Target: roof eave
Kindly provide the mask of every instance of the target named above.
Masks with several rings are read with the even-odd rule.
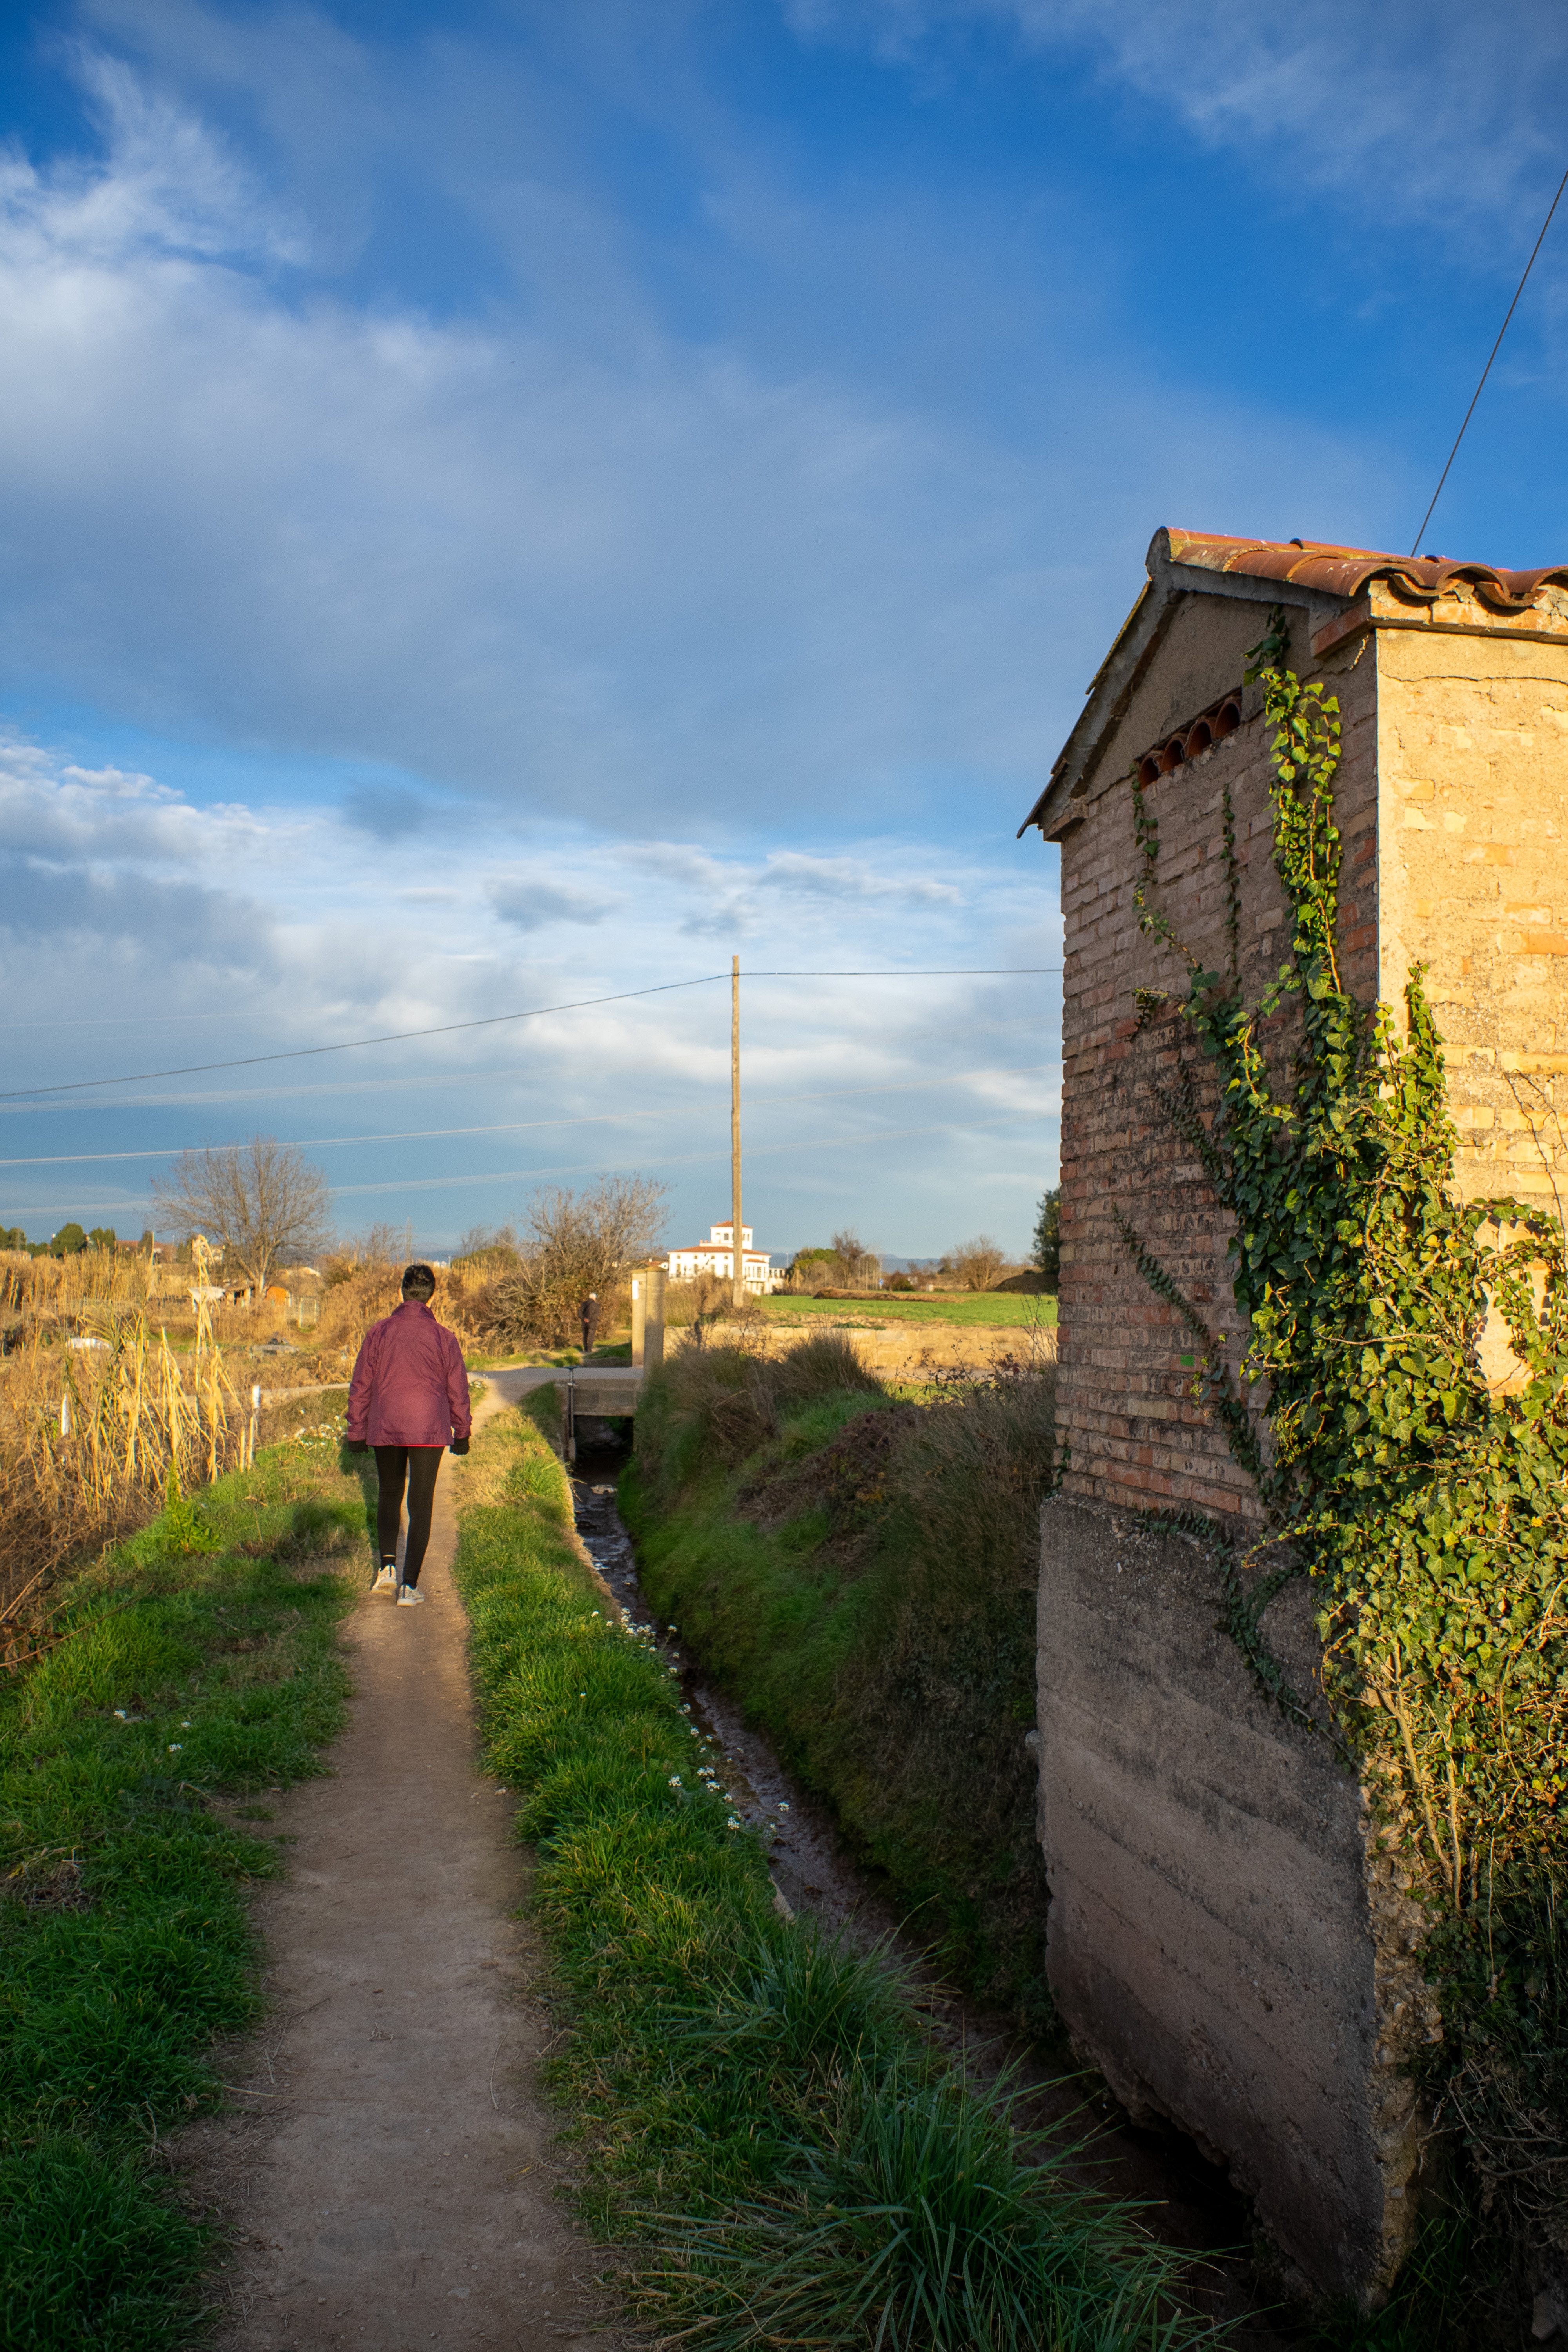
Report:
[[[1163,526],[1152,537],[1146,557],[1147,581],[1088,691],[1085,708],[1053,767],[1049,782],[1019,828],[1016,838],[1036,825],[1047,839],[1064,821],[1070,803],[1085,798],[1107,739],[1116,727],[1158,650],[1180,598],[1194,594],[1305,608],[1312,633],[1347,609],[1354,599],[1288,580],[1196,567],[1172,561],[1169,530]]]

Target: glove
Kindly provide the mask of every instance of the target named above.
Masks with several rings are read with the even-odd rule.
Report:
[[[368,1442],[364,1440],[344,1439],[344,1451],[353,1454],[366,1454],[370,1450]]]
[[[453,1439],[449,1449],[452,1454],[459,1456],[467,1456],[469,1451],[469,1439],[466,1437]]]

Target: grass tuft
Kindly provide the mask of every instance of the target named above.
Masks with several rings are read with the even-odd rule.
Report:
[[[1005,2103],[981,2102],[951,2075],[931,2080],[918,2073],[853,2077],[820,2140],[792,2148],[772,2194],[716,2219],[675,2224],[669,2238],[675,2262],[644,2291],[645,2309],[672,2323],[665,2341],[732,2352],[752,2346],[877,2345],[890,2352],[1088,2352],[1088,2347],[1181,2347],[1197,2340],[1191,2322],[1172,2307],[1168,2263],[1139,2228],[1135,2214],[1074,2188],[1062,2175],[1068,2150],[1031,2160],[1019,2155]]]

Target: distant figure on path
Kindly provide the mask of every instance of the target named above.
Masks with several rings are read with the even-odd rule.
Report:
[[[424,1601],[416,1583],[429,1538],[434,1495],[442,1451],[449,1444],[455,1455],[468,1454],[471,1424],[468,1382],[456,1335],[437,1321],[427,1304],[437,1288],[431,1267],[417,1262],[406,1267],[402,1278],[403,1303],[369,1330],[359,1352],[350,1391],[346,1442],[350,1452],[375,1451],[379,1484],[378,1525],[379,1570],[374,1590],[395,1589],[397,1606]],[[406,1483],[408,1522],[402,1580],[398,1580],[395,1554]]]
[[[586,1363],[593,1346],[597,1321],[598,1305],[596,1293],[590,1293],[581,1304],[580,1314],[582,1331],[582,1360]]]

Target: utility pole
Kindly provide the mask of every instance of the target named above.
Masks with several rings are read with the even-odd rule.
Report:
[[[738,953],[732,959],[731,1104],[732,1208],[732,1300],[737,1308],[743,1309],[746,1303],[742,1223],[742,1154],[740,1100],[741,1066],[740,1056],[740,969]]]

